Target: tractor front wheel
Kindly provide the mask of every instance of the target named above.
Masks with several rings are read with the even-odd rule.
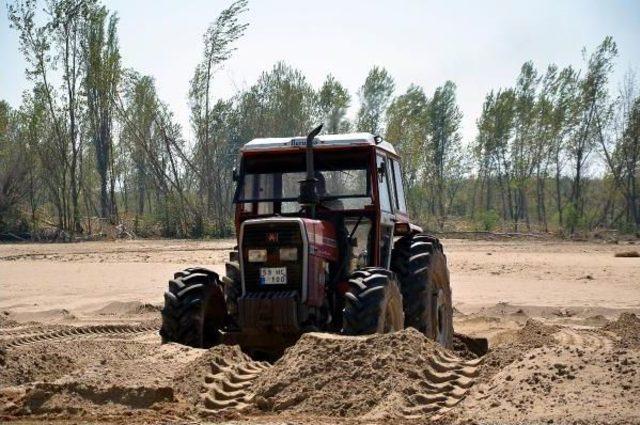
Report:
[[[162,326],[160,332],[163,343],[174,342],[197,348],[208,348],[220,342],[220,329],[224,322],[226,314],[226,308],[222,286],[216,273],[210,270],[202,268],[191,268],[174,274],[174,279],[170,280],[168,289],[164,294],[165,303],[162,313]]]
[[[393,273],[385,269],[372,267],[355,271],[349,278],[349,289],[345,294],[345,306],[343,312],[343,333],[349,335],[361,335],[377,333],[387,333],[402,330],[404,326],[404,315],[402,305],[402,296]]]

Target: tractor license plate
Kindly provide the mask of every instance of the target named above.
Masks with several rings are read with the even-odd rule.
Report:
[[[274,268],[260,268],[260,285],[286,285],[287,283],[286,267],[276,267]]]

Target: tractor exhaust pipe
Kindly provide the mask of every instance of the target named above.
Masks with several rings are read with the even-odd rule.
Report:
[[[305,180],[300,181],[300,195],[298,201],[305,209],[309,218],[315,218],[316,207],[319,202],[319,197],[317,191],[317,180],[315,177],[313,147],[313,141],[323,128],[323,123],[309,133],[306,140],[306,176]]]

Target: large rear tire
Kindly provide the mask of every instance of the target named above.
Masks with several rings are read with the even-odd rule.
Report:
[[[220,329],[225,321],[226,309],[223,291],[217,274],[210,270],[202,268],[191,268],[174,274],[174,279],[169,281],[169,287],[164,296],[165,304],[162,313],[162,326],[160,332],[163,343],[174,342],[193,347],[202,348],[208,348],[220,342]]]
[[[416,328],[445,347],[451,348],[453,343],[453,313],[451,291],[446,257],[443,251],[442,245],[437,238],[424,234],[417,234],[400,238],[394,245],[392,253],[391,269],[395,272],[399,279],[404,302],[405,326]]]
[[[388,270],[380,268],[366,268],[354,272],[349,278],[349,289],[345,295],[345,306],[343,312],[343,333],[349,335],[363,335],[377,333],[387,333],[402,330],[404,326],[404,315],[402,309],[402,296],[393,273]]]

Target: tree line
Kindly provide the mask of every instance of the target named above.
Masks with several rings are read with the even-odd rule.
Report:
[[[212,88],[221,66],[235,53],[235,44],[249,26],[243,19],[248,1],[236,0],[211,23],[203,35],[201,60],[194,69],[188,93],[193,140],[186,140],[168,105],[158,97],[154,79],[125,66],[118,44],[118,17],[97,0],[48,0],[44,7],[36,0],[16,0],[8,5],[9,18],[19,37],[31,86],[16,109],[0,100],[0,234],[22,237],[46,237],[47,232],[70,239],[113,228],[141,236],[191,237],[227,236],[233,233],[232,172],[240,146],[255,137],[303,135],[321,121],[327,133],[362,131],[382,135],[395,144],[402,157],[409,213],[430,230],[472,229],[479,230],[509,229],[573,233],[603,227],[629,232],[640,232],[639,164],[640,160],[640,99],[633,74],[629,74],[620,89],[612,89],[610,80],[617,51],[616,43],[608,37],[591,53],[585,51],[583,68],[548,66],[541,72],[530,62],[524,63],[512,87],[496,89],[487,94],[477,124],[477,138],[463,142],[461,132],[462,112],[456,101],[456,83],[448,81],[430,91],[414,84],[398,95],[392,75],[383,67],[373,66],[355,97],[332,75],[327,75],[321,86],[315,89],[301,72],[281,61],[262,73],[251,87],[223,100]],[[352,107],[358,110],[352,119],[348,113]]]
[[[561,69],[552,64],[541,74],[530,62],[524,63],[513,87],[490,92],[486,97],[478,124],[478,134],[473,150],[478,162],[471,205],[478,207],[480,214],[495,216],[512,223],[513,228],[538,226],[548,232],[550,226],[559,227],[570,233],[583,229],[614,227],[628,232],[640,230],[639,202],[637,186],[640,145],[638,126],[640,122],[640,101],[633,74],[628,75],[618,93],[611,94],[609,82],[618,48],[612,38],[608,37],[590,54],[584,53],[585,69],[575,69],[571,66]]]

